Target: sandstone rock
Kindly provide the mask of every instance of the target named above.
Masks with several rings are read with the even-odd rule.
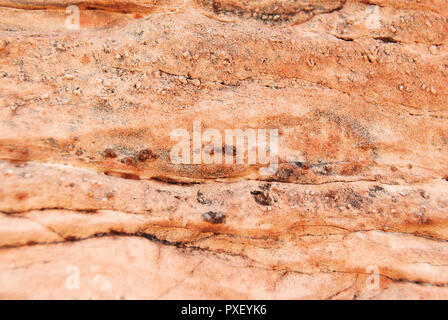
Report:
[[[274,0],[252,1],[226,0],[66,1],[62,0],[0,1],[0,298],[65,298],[126,299],[130,298],[219,299],[448,299],[448,162],[447,63],[448,8],[445,1],[378,1]],[[224,140],[228,129],[278,131],[278,151],[267,149],[279,162],[274,171],[262,171],[273,162],[236,164],[239,150]],[[193,163],[197,149],[205,148],[211,142],[203,138],[195,147],[194,127],[204,132],[214,128],[223,138],[212,145],[213,157],[229,155],[233,163]],[[178,142],[172,132],[187,132],[190,163],[173,163],[172,150]],[[79,6],[79,31],[66,28],[68,5]],[[71,282],[79,272],[78,287]]]

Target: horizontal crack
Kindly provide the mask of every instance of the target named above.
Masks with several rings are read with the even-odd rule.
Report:
[[[311,275],[322,273],[335,273],[360,274],[371,275],[371,273],[367,273],[361,272],[344,270],[328,269],[324,271],[321,270],[317,272],[303,272],[299,270],[284,269],[273,266],[267,268],[262,262],[252,259],[245,255],[232,253],[221,250],[210,250],[205,248],[194,246],[188,246],[195,241],[170,241],[158,238],[155,235],[142,232],[130,233],[114,231],[112,231],[105,233],[97,233],[88,237],[67,239],[63,241],[56,241],[44,243],[34,243],[26,245],[5,245],[0,247],[0,249],[12,249],[26,246],[45,245],[60,244],[70,242],[78,242],[94,238],[113,237],[119,236],[120,237],[140,237],[159,244],[174,247],[178,249],[198,251],[215,255],[220,254],[238,257],[249,261],[253,264],[250,267],[267,270],[268,271],[277,271],[283,273],[288,272]],[[385,274],[379,274],[380,277],[384,277],[394,282],[401,282],[412,283],[417,285],[441,287],[448,287],[448,283],[430,283],[428,282],[411,280],[403,278],[395,278]],[[380,232],[384,232],[379,230],[378,230]]]

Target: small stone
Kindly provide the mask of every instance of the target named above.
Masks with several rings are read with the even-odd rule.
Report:
[[[65,74],[64,77],[65,80],[73,80],[74,78],[75,77],[71,74]]]

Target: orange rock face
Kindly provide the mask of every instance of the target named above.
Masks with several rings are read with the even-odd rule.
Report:
[[[193,299],[448,299],[448,106],[448,7],[445,0],[410,1],[224,0],[66,1],[62,0],[0,1],[0,268],[0,298]]]

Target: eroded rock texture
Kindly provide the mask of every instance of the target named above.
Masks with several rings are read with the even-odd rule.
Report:
[[[439,0],[330,1],[324,0],[216,0],[96,0],[80,1],[50,0],[0,1],[0,298],[160,298],[289,299],[304,298],[333,299],[448,298],[448,118],[447,1]],[[173,164],[169,154],[176,142],[169,137],[176,128],[191,131],[196,121],[205,129],[279,129],[278,171],[263,176],[258,164]],[[80,10],[80,30],[66,29],[68,5],[77,5]],[[72,281],[79,270],[79,289]]]

